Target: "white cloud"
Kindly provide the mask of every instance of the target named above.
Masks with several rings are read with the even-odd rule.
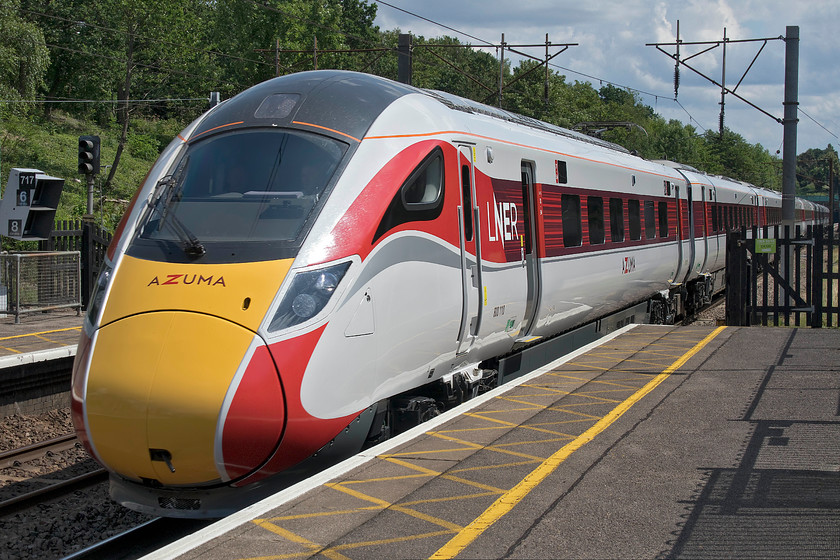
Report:
[[[840,51],[840,34],[835,27],[840,19],[840,3],[835,0],[813,0],[804,5],[786,0],[639,0],[586,2],[541,0],[514,3],[497,0],[463,0],[457,3],[431,0],[421,4],[404,0],[391,0],[387,3],[495,44],[504,32],[507,43],[544,43],[546,32],[554,43],[579,43],[552,61],[558,66],[654,94],[641,97],[665,117],[691,122],[686,112],[670,99],[673,95],[673,59],[646,44],[676,41],[676,21],[680,19],[680,38],[684,41],[721,41],[725,26],[727,38],[727,85],[734,86],[747,69],[762,43],[738,43],[739,39],[784,37],[786,25],[800,25],[800,107],[835,134],[840,134],[840,102],[835,92],[840,88],[840,65],[835,63]],[[737,92],[774,115],[782,115],[785,42],[773,39],[768,42],[739,87]],[[774,153],[781,141],[781,125],[728,95],[726,111],[726,124],[752,143],[760,143]],[[720,97],[720,88],[682,68],[679,101],[704,128],[717,129]],[[448,35],[476,45],[478,41],[380,4],[376,23],[385,31],[396,28],[429,38]],[[799,151],[840,141],[807,118],[800,119]],[[691,59],[698,70],[719,82],[721,75],[722,47]],[[702,47],[681,46],[681,58],[700,51]],[[587,79],[572,72],[557,70],[571,81]],[[544,47],[527,50],[532,56],[544,57]],[[673,53],[673,47],[662,47]]]

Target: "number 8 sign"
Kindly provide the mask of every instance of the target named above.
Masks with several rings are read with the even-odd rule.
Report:
[[[22,220],[18,219],[10,219],[8,222],[8,237],[22,237]]]

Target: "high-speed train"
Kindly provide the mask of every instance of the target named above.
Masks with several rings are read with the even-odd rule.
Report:
[[[90,454],[111,472],[111,497],[130,508],[169,516],[216,517],[256,499],[275,485],[387,438],[410,419],[422,419],[498,383],[497,359],[635,305],[645,304],[652,322],[667,322],[701,304],[722,287],[725,235],[729,228],[780,223],[782,198],[776,193],[672,163],[647,161],[609,143],[440,92],[426,91],[365,74],[317,70],[271,79],[213,108],[189,126],[165,149],[134,197],[114,237],[88,311],[73,371],[72,409],[76,432]],[[803,223],[822,220],[825,209],[799,200],[796,217]]]

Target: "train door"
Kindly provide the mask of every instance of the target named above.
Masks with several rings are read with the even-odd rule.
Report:
[[[527,290],[526,305],[519,337],[528,336],[533,329],[539,304],[541,276],[539,263],[537,229],[538,214],[536,209],[537,197],[534,179],[534,170],[532,164],[527,162],[522,162],[521,167],[522,189],[524,216],[524,233],[522,241],[522,265],[526,268],[527,278]]]
[[[700,226],[701,230],[699,233],[702,238],[702,256],[698,258],[698,262],[701,264],[700,269],[701,272],[707,270],[709,250],[709,228],[707,212],[707,208],[706,191],[705,186],[701,186],[701,199],[699,205]]]
[[[473,158],[474,147],[469,145],[459,145],[459,176],[461,204],[458,208],[462,281],[462,313],[457,342],[457,354],[465,353],[471,348],[480,329],[483,308],[481,295],[482,291],[482,279],[478,207],[476,203]]]
[[[679,184],[673,184],[672,187],[676,205],[676,229],[678,253],[676,270],[673,277],[673,283],[678,284],[681,282],[684,275],[684,247],[683,243],[684,237],[684,210],[681,202],[680,193],[681,190]]]
[[[717,270],[720,266],[722,246],[720,232],[721,228],[719,208],[717,203],[716,188],[710,187],[708,193],[708,203],[712,216],[712,223],[707,235],[710,239],[710,248],[708,270]]]
[[[686,241],[686,247],[688,250],[684,282],[688,282],[693,276],[693,270],[696,259],[695,228],[695,218],[694,213],[695,211],[693,197],[693,190],[690,182],[687,181],[686,186],[687,205],[686,206],[687,210],[686,221],[688,227],[688,231],[684,232]]]
[[[672,282],[679,284],[688,280],[690,275],[695,251],[693,235],[694,229],[693,225],[692,200],[690,183],[686,178],[685,187],[685,200],[682,193],[682,185],[674,184],[673,189],[677,207],[678,266]]]

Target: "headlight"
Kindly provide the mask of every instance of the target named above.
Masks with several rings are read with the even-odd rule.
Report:
[[[301,323],[315,316],[326,306],[349,267],[350,261],[326,268],[296,273],[289,289],[283,298],[269,326],[269,331],[278,331]]]
[[[99,274],[90,298],[87,311],[87,319],[91,326],[97,326],[98,321],[102,310],[105,297],[113,275],[113,267],[104,262],[102,268]]]

